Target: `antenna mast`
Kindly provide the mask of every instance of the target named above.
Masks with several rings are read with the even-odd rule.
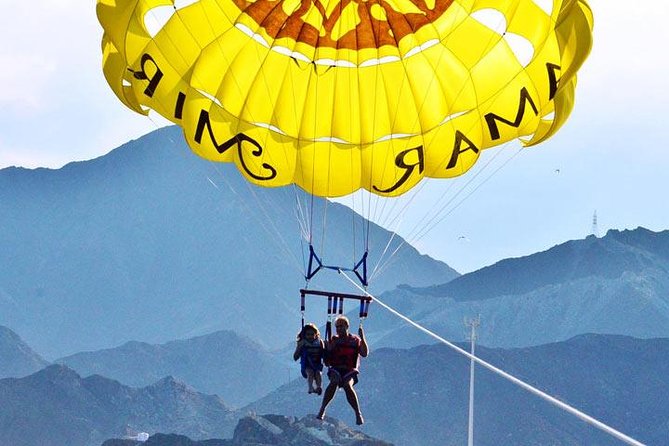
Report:
[[[597,217],[597,212],[595,209],[592,220],[592,225],[591,234],[595,236],[597,238],[599,238],[598,224]]]
[[[474,446],[474,373],[475,363],[474,359],[470,359],[470,374],[469,397],[469,411],[468,434],[468,446]],[[474,319],[465,319],[465,325],[470,328],[470,333],[469,337],[471,342],[470,351],[472,358],[475,354],[475,345],[477,337],[476,331],[480,324],[480,314]]]

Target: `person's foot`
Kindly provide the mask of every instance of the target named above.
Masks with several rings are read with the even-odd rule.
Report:
[[[321,387],[317,387],[314,392],[318,395],[320,396],[322,393],[322,389]]]
[[[316,392],[316,391],[312,389],[308,389],[308,394],[311,394]]]
[[[322,420],[324,419],[325,413],[322,411],[320,411],[316,417],[317,419]]]
[[[356,415],[356,423],[357,425],[361,425],[364,424],[364,420],[361,414],[359,413],[357,414]]]

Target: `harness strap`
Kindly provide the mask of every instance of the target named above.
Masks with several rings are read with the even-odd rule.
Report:
[[[305,300],[305,294],[303,291],[301,294],[301,323],[302,329],[304,329],[305,323],[305,311],[306,307]]]
[[[332,314],[333,300],[332,296],[328,296],[328,316],[326,324],[325,337],[325,338],[329,342],[332,336]]]

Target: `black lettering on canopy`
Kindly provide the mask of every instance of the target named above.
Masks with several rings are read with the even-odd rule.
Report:
[[[183,113],[183,108],[185,103],[186,97],[186,96],[183,92],[179,92],[178,94],[177,101],[175,107],[175,111],[174,115],[175,119],[182,119]]]
[[[418,168],[418,174],[423,173],[424,169],[424,153],[423,146],[421,145],[414,148],[411,148],[398,153],[395,159],[395,165],[401,169],[406,169],[402,176],[394,185],[387,189],[380,189],[374,185],[373,189],[378,192],[383,193],[391,193],[403,185],[409,178],[416,168]],[[418,160],[416,163],[410,164],[405,161],[405,159],[411,152],[416,152]]]
[[[556,95],[560,80],[557,76],[556,72],[561,70],[561,66],[551,63],[547,63],[546,66],[548,72],[549,82],[549,99],[552,100]]]
[[[450,161],[446,168],[446,169],[450,169],[456,166],[458,159],[460,154],[468,150],[473,150],[477,154],[479,153],[480,149],[469,139],[460,131],[456,131],[455,137],[455,141]],[[461,144],[466,141],[467,146],[463,148]]]
[[[157,64],[153,58],[147,53],[142,56],[140,65],[141,69],[140,71],[135,71],[129,68],[127,69],[132,72],[134,77],[139,80],[149,80],[149,85],[144,89],[144,94],[149,97],[153,97],[154,94],[159,84],[163,77],[163,72],[159,68]],[[145,64],[150,61],[155,69],[155,73],[151,76],[147,75]]]
[[[527,90],[524,86],[520,92],[520,99],[517,114],[514,121],[510,121],[498,115],[491,113],[486,114],[485,117],[490,133],[491,139],[494,140],[500,139],[500,133],[497,124],[497,120],[511,126],[518,128],[522,121],[524,116],[526,103],[530,104],[536,116],[539,114],[538,110]]]
[[[256,157],[260,157],[263,152],[263,147],[254,139],[242,133],[239,133],[230,139],[220,144],[217,141],[212,128],[209,114],[206,110],[202,110],[197,125],[194,139],[198,144],[201,143],[205,127],[206,128],[210,138],[219,153],[222,154],[235,145],[237,146],[238,154],[243,168],[248,175],[253,178],[260,181],[266,181],[275,178],[277,174],[276,169],[267,163],[263,163],[262,167],[271,173],[264,176],[256,174],[249,169],[245,161],[243,147],[243,143],[250,143],[254,148],[250,153]]]

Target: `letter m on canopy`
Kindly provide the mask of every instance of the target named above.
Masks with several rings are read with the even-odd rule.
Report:
[[[530,95],[525,87],[523,87],[520,92],[520,99],[516,117],[513,122],[493,113],[487,113],[485,117],[489,130],[492,141],[500,139],[500,134],[497,122],[501,122],[514,127],[518,128],[522,122],[525,112],[526,104],[529,103],[536,116],[539,114],[538,110]]]

